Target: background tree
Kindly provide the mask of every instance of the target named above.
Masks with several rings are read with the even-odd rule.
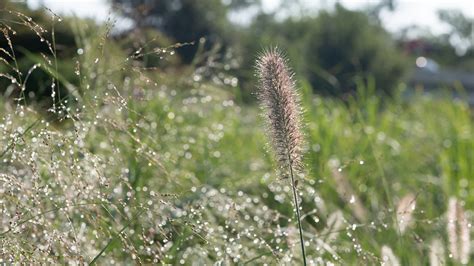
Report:
[[[372,21],[362,12],[350,11],[337,4],[334,12],[323,11],[315,18],[308,37],[303,55],[306,61],[305,67],[308,79],[315,90],[332,95],[338,95],[350,93],[355,90],[357,79],[365,79],[370,76],[375,79],[379,91],[389,94],[402,78],[406,68],[406,63],[402,54],[390,36],[379,24]]]
[[[424,56],[432,59],[439,64],[441,68],[447,68],[458,71],[474,71],[474,19],[466,16],[461,11],[453,10],[440,10],[438,13],[440,20],[448,25],[448,31],[441,34],[433,34],[428,29],[413,25],[403,29],[396,38],[402,45],[407,53],[413,56]]]
[[[232,42],[231,32],[232,28],[228,18],[229,11],[237,10],[258,2],[258,0],[236,0],[224,2],[220,0],[201,0],[199,1],[189,0],[111,0],[112,5],[117,12],[123,16],[132,20],[136,28],[154,28],[160,31],[177,42],[195,42],[202,38],[206,38],[206,48],[209,48],[219,42],[224,47],[229,46]],[[178,51],[184,62],[189,63],[193,58],[199,45],[181,47]]]
[[[283,48],[291,60],[296,73],[301,75],[300,79],[309,81],[313,89],[317,93],[335,96],[341,96],[355,92],[357,80],[363,80],[372,76],[376,82],[378,91],[389,95],[392,90],[404,77],[408,64],[400,49],[390,36],[380,25],[377,20],[371,18],[364,12],[350,11],[337,4],[333,11],[322,11],[315,15],[300,17],[290,17],[282,21],[278,21],[273,14],[261,14],[257,16],[244,34],[242,54],[257,54],[262,48],[277,45]],[[246,82],[251,80],[252,72],[250,67],[243,67],[238,74],[243,82],[244,91],[250,91],[252,82]],[[250,66],[252,55],[243,58],[243,66]]]
[[[457,46],[459,54],[464,54],[470,50],[474,48],[474,19],[466,17],[461,11],[457,10],[439,10],[438,15],[440,20],[448,24],[450,28],[448,35],[451,41]]]

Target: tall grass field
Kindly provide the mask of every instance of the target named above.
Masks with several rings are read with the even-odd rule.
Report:
[[[67,64],[60,64],[55,29],[45,28],[24,14],[12,12],[13,20],[0,20],[0,31],[9,48],[0,50],[0,79],[7,85],[1,88],[0,109],[0,260],[1,264],[58,265],[137,265],[302,265],[304,261],[309,265],[465,265],[474,263],[471,241],[474,204],[474,123],[472,110],[463,98],[454,99],[447,93],[427,93],[400,85],[393,97],[385,98],[375,93],[377,85],[369,79],[360,82],[356,93],[345,101],[316,95],[302,78],[294,86],[301,100],[301,169],[294,184],[281,172],[265,126],[266,114],[258,105],[241,103],[236,79],[223,73],[224,67],[213,61],[211,53],[199,52],[193,64],[172,69],[144,66],[145,57],[152,55],[164,65],[172,61],[181,44],[162,47],[151,42],[143,49],[126,52],[111,37],[112,23],[96,27],[52,14],[53,25],[67,27],[74,32],[78,49]],[[15,46],[13,25],[35,32],[37,41],[46,45],[48,51],[40,54]],[[41,100],[28,89],[38,73],[46,76],[46,96]],[[298,204],[302,230],[300,238],[294,198]],[[74,72],[75,77],[66,77],[65,70]],[[301,251],[301,237],[304,241],[305,256]],[[18,51],[22,51],[24,61],[19,60]]]

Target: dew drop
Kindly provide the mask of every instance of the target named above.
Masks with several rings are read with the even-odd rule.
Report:
[[[350,204],[351,202],[351,204],[355,203],[355,199],[354,195],[352,195],[349,201]]]

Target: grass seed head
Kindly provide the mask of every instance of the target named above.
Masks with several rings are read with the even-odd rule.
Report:
[[[286,170],[290,164],[297,170],[301,170],[302,160],[303,135],[301,131],[301,124],[300,120],[301,110],[299,103],[299,96],[297,92],[292,72],[287,65],[287,61],[279,50],[275,48],[265,52],[260,56],[257,62],[257,73],[259,80],[259,85],[258,96],[261,106],[265,113],[268,133],[270,137],[272,146],[280,166]]]
[[[470,248],[470,230],[466,215],[463,207],[457,198],[451,197],[448,202],[447,219],[447,231],[449,246],[449,251],[453,260],[461,263],[462,264],[466,264],[469,262]]]

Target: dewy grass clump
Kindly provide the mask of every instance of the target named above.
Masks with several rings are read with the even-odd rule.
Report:
[[[290,177],[294,200],[295,208],[295,212],[298,223],[302,253],[305,266],[306,260],[304,242],[300,217],[297,190],[297,181],[295,174],[302,170],[302,155],[303,135],[301,132],[301,124],[300,119],[301,109],[298,103],[298,97],[291,71],[286,65],[286,61],[279,50],[273,49],[262,54],[257,62],[257,72],[259,79],[259,90],[258,95],[261,105],[265,112],[268,131],[274,151],[280,167],[281,172],[284,177]]]

